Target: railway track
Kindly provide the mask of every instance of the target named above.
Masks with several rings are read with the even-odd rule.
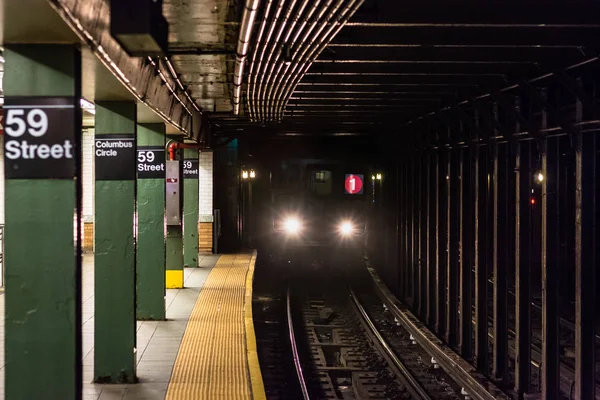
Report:
[[[381,303],[377,301],[374,293],[355,292],[350,289],[340,289],[335,291],[294,294],[288,288],[287,301],[289,335],[298,379],[304,399],[316,398],[321,399],[434,399],[449,400],[462,398],[460,389],[437,364],[394,323],[390,322]]]

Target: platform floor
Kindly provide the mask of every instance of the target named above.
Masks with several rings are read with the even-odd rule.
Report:
[[[255,343],[247,347],[246,324],[246,292],[247,281],[251,288],[251,277],[247,280],[248,276],[252,274],[255,259],[252,254],[237,254],[235,255],[222,255],[207,279],[190,317],[174,367],[166,398],[170,400],[215,399],[239,400],[252,399],[251,380],[256,377],[251,375],[252,363],[248,358],[248,347],[255,347]]]
[[[137,366],[138,384],[132,385],[104,385],[92,383],[93,375],[94,345],[94,271],[93,254],[87,254],[83,256],[82,310],[83,332],[83,400],[114,400],[118,399],[139,400],[165,399],[174,363],[191,313],[201,290],[209,274],[219,257],[212,255],[201,255],[199,261],[200,268],[186,268],[184,272],[185,289],[167,289],[166,300],[166,309],[167,321],[138,321],[137,326],[138,362]],[[4,294],[0,294],[0,371],[1,375],[0,386],[0,399],[4,399],[4,317]]]

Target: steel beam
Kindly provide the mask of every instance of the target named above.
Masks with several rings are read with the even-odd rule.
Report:
[[[488,280],[487,276],[488,264],[487,245],[488,237],[488,211],[489,193],[487,155],[487,148],[475,147],[474,159],[475,201],[475,252],[474,256],[475,266],[475,314],[476,324],[475,347],[475,356],[476,366],[478,370],[486,375],[489,373],[488,338]]]
[[[448,257],[448,220],[449,216],[448,207],[448,197],[449,189],[448,185],[449,177],[448,179],[449,169],[448,164],[450,159],[448,149],[443,149],[440,153],[440,157],[438,167],[439,174],[438,181],[439,192],[437,205],[438,211],[438,242],[437,246],[438,250],[437,277],[437,306],[438,310],[435,329],[438,334],[443,336],[446,326],[446,304]]]
[[[531,313],[530,309],[531,297],[531,273],[532,235],[531,190],[531,179],[532,175],[531,162],[531,142],[522,142],[516,144],[515,166],[517,171],[515,185],[516,190],[515,203],[515,315],[516,336],[515,341],[515,391],[519,399],[530,390],[531,368]]]
[[[559,281],[560,277],[559,260],[559,251],[560,247],[559,238],[559,156],[559,138],[550,138],[542,140],[542,173],[544,177],[542,184],[542,243],[541,256],[542,278],[542,394],[543,400],[558,400],[560,396],[560,366],[559,321]]]
[[[475,184],[473,176],[473,172],[475,168],[473,156],[474,150],[472,145],[468,148],[462,149],[459,167],[460,184],[459,193],[459,236],[459,244],[460,294],[459,346],[461,355],[465,360],[471,360],[473,356],[472,342],[473,336],[472,313],[472,269],[475,263],[474,256],[474,240],[475,236],[474,215],[476,211],[475,206],[475,194],[473,191]]]
[[[448,300],[446,304],[446,340],[450,347],[456,347],[457,343],[458,298],[460,281],[459,260],[460,256],[459,249],[460,222],[459,224],[460,210],[460,183],[461,179],[459,166],[461,158],[461,149],[455,148],[448,151],[447,171],[447,223],[446,228],[448,261],[447,262],[447,274]]]
[[[422,173],[422,154],[417,154],[415,160],[416,169],[415,174],[416,180],[414,209],[415,217],[415,236],[416,268],[415,275],[413,278],[415,292],[414,296],[418,311],[418,315],[422,315],[423,310],[422,293],[422,280],[423,258],[421,242],[422,236],[422,206]]]
[[[508,152],[505,145],[494,144],[492,148],[493,164],[493,176],[491,181],[493,186],[493,268],[494,272],[493,295],[493,329],[494,333],[493,350],[493,376],[496,381],[502,382],[507,378],[508,358],[508,351],[507,310],[508,306],[507,299],[507,260],[506,219],[510,217],[506,212],[507,194],[507,175],[506,175]]]
[[[595,373],[596,360],[595,353],[596,344],[595,325],[595,290],[597,259],[595,252],[596,242],[596,231],[595,222],[597,218],[596,203],[597,190],[596,177],[596,154],[598,150],[596,141],[595,133],[583,134],[579,132],[576,136],[576,181],[575,204],[576,208],[575,225],[576,310],[575,331],[575,399],[593,399],[596,384]]]
[[[427,259],[426,272],[427,276],[426,281],[426,299],[427,303],[425,320],[427,324],[432,325],[435,314],[434,293],[435,265],[435,227],[435,223],[436,219],[434,214],[434,210],[436,198],[435,180],[437,175],[434,162],[436,157],[435,153],[430,152],[427,157],[427,165],[426,172],[427,176],[426,185],[426,217],[426,245]]]

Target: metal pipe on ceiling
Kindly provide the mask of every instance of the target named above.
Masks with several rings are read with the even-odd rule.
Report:
[[[276,101],[274,112],[275,119],[281,119],[289,98],[295,89],[301,79],[312,63],[337,34],[345,25],[352,16],[364,2],[364,0],[353,0],[344,8],[338,17],[336,23],[330,25],[326,33],[322,36],[324,40],[318,42],[317,47],[313,46],[311,51],[306,55],[302,54],[304,62],[302,66],[294,78],[290,81],[286,78],[286,84],[283,91]]]
[[[297,0],[292,0],[287,9],[285,16],[281,22],[273,43],[267,56],[267,59],[265,63],[265,75],[264,73],[258,88],[258,93],[260,98],[265,101],[265,89],[274,68],[282,52],[282,47],[281,45],[286,43],[281,41],[281,37],[287,24],[292,12],[296,6]],[[278,51],[275,59],[272,63],[271,61],[276,50]],[[299,17],[298,12],[296,17]],[[289,29],[293,29],[291,26]],[[265,85],[262,85],[264,81]],[[274,20],[273,24],[275,24]]]
[[[262,37],[265,31],[273,0],[268,0],[263,17],[256,41],[256,45],[253,52],[249,73],[247,101],[248,108],[251,120],[256,121],[258,116],[255,104],[255,94],[256,76],[253,72],[256,65],[256,59],[258,51],[261,47],[262,41]]]
[[[312,6],[309,10],[305,18],[303,23],[296,28],[296,24],[304,12],[305,9],[308,4],[308,1],[304,1],[297,15],[296,21],[291,25],[284,39],[283,43],[290,43],[288,48],[292,49],[295,45],[295,41],[305,28],[312,17],[319,7],[321,0],[312,1]],[[265,101],[263,101],[264,105],[267,109],[267,117],[269,117],[268,111],[273,100],[272,96],[273,92],[273,86],[278,80],[277,78],[286,74],[292,64],[293,54],[288,62],[280,62],[279,60],[280,52],[275,61],[275,63],[279,62],[277,71],[274,76],[270,73],[267,77],[267,82],[265,83],[266,97]],[[290,37],[294,32],[295,28],[296,30],[293,40],[288,42]],[[322,9],[325,10],[327,5]],[[285,70],[282,72],[285,67]]]
[[[266,42],[259,60],[259,68],[257,71],[257,75],[259,75],[259,90],[258,97],[262,100],[257,107],[259,117],[262,121],[270,119],[266,109],[267,104],[264,100],[262,93],[265,93],[264,90],[271,89],[272,91],[272,86],[265,84],[264,89],[262,89],[265,78],[264,74],[260,75],[260,66],[264,58],[265,50],[269,42]],[[332,12],[329,7],[333,2],[335,0],[328,0],[321,9],[316,20],[320,24],[314,23],[310,24],[310,29],[306,32],[301,46],[307,45],[306,41],[315,26],[319,25],[321,27],[319,31],[321,31],[324,22],[322,18],[329,10],[329,14],[325,21],[329,21],[335,12],[343,2],[345,0],[339,0]],[[319,2],[316,2],[309,13],[309,17],[316,11]],[[295,41],[306,25],[306,21],[296,33]],[[279,86],[279,82],[276,80],[273,81],[273,86]],[[313,37],[308,44],[309,45],[319,37]],[[275,25],[274,22],[270,30],[272,31]],[[295,64],[292,70],[295,70],[296,66]],[[287,67],[284,74],[287,72]],[[295,58],[293,54],[292,59]],[[297,55],[298,50],[296,52]]]
[[[233,97],[234,115],[239,114],[239,109],[244,65],[248,51],[249,43],[254,25],[254,20],[256,16],[258,8],[260,4],[260,0],[246,0],[245,6],[242,17],[240,31],[236,53],[236,58],[233,79],[234,90]]]

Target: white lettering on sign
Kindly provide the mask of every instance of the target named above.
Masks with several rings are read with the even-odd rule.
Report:
[[[34,138],[41,138],[48,132],[48,117],[45,111],[39,108],[27,109],[6,109],[5,129],[6,135],[10,137],[6,139],[6,157],[11,160],[24,159],[61,159],[65,158],[70,159],[74,158],[73,150],[73,143],[69,140],[65,140],[64,142],[51,145],[47,144],[35,144],[31,143],[26,139],[28,135]],[[15,140],[10,138],[22,138],[22,140]]]

